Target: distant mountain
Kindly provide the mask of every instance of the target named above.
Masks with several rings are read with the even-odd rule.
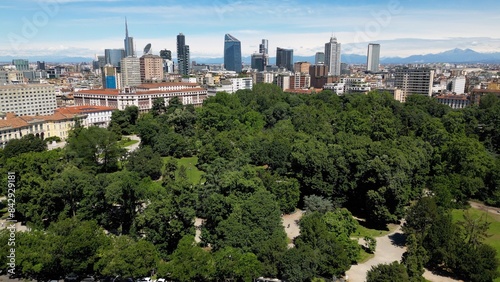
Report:
[[[423,63],[500,63],[500,52],[488,53],[482,53],[469,49],[462,49],[456,48],[441,53],[420,55],[414,55],[407,57],[386,57],[381,59],[381,64],[400,64]],[[92,57],[77,57],[51,56],[0,56],[0,62],[11,63],[13,59],[20,59],[18,58],[28,59],[30,62],[43,61],[50,63],[71,63],[90,62],[94,60]],[[341,62],[349,64],[366,64],[366,56],[354,54],[341,54]],[[191,60],[201,64],[223,64],[224,60],[222,57],[211,58],[193,57]],[[294,62],[306,61],[314,63],[315,57],[314,56],[294,56]],[[247,64],[251,64],[251,57],[247,56],[242,58],[243,63]],[[270,56],[270,64],[275,64],[276,58]]]
[[[381,61],[382,64],[397,64],[420,63],[435,63],[439,62],[446,63],[500,63],[500,52],[490,53],[482,53],[469,49],[462,49],[456,48],[444,52],[433,54],[419,55],[415,55],[404,58],[398,57],[394,57],[382,58]]]

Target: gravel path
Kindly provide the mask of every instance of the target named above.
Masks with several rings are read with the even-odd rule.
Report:
[[[291,214],[287,214],[282,216],[282,223],[284,227],[287,234],[287,237],[292,240],[296,237],[300,235],[300,228],[298,224],[298,222],[301,218],[304,212],[305,211],[297,210],[295,212]],[[294,245],[295,244],[291,243],[287,246],[291,249]]]
[[[374,257],[365,262],[360,264],[354,265],[346,272],[346,276],[349,282],[364,282],[366,279],[366,274],[371,268],[373,266],[384,263],[390,263],[394,261],[400,261],[402,256],[406,249],[404,246],[404,236],[401,230],[401,225],[399,225],[397,229],[388,235],[376,238],[377,244]]]

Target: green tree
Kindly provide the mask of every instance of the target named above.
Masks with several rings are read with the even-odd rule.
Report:
[[[163,161],[159,155],[154,153],[151,147],[145,146],[133,152],[128,156],[125,166],[129,171],[137,172],[141,178],[148,177],[148,175],[151,179],[156,180],[160,178],[162,170],[163,165]]]
[[[39,152],[43,151],[47,149],[47,144],[40,138],[35,137],[32,133],[24,136],[19,139],[13,139],[8,142],[3,149],[3,155],[6,159],[18,156],[24,153],[31,152]]]
[[[112,237],[109,244],[101,248],[99,262],[95,265],[94,270],[99,274],[108,276],[131,277],[145,277],[151,275],[159,261],[159,255],[157,250],[153,244],[142,239],[137,241],[126,235],[121,235],[123,236]]]
[[[409,282],[410,280],[408,274],[404,265],[400,264],[396,261],[390,264],[380,264],[376,266],[372,266],[372,267],[367,273],[367,282]]]
[[[216,275],[219,279],[226,280],[233,280],[251,282],[256,278],[260,276],[262,272],[262,266],[255,255],[252,253],[244,253],[240,250],[228,247],[216,251],[213,255],[216,268]]]
[[[180,240],[175,252],[171,255],[171,259],[167,264],[166,269],[170,275],[171,278],[181,282],[200,281],[208,281],[212,279],[215,273],[215,263],[210,253],[197,246],[194,241],[194,236],[185,236]]]

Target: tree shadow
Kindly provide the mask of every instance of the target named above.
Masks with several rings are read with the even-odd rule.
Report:
[[[357,218],[356,217],[357,222],[362,226],[369,229],[373,229],[381,231],[388,231],[391,229],[389,229],[387,224],[381,224],[368,221]]]
[[[393,234],[392,234],[388,236],[388,237],[393,245],[400,247],[404,247],[406,243],[406,235],[402,233],[398,232]]]

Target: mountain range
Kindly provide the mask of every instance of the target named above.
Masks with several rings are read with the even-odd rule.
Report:
[[[420,55],[414,55],[407,57],[384,57],[380,59],[380,64],[400,64],[423,63],[500,63],[500,52],[484,53],[475,51],[471,49],[462,49],[456,48],[441,53]],[[94,58],[86,57],[45,56],[26,56],[22,59],[27,59],[31,62],[41,61],[50,62],[64,63],[91,62]],[[341,61],[350,64],[366,64],[366,56],[354,54],[341,54]],[[190,59],[198,63],[211,64],[223,64],[223,57],[211,58],[194,57]],[[294,62],[303,61],[314,62],[315,57],[314,56],[294,56]],[[21,58],[17,56],[0,56],[0,62],[10,63],[14,59]],[[247,64],[251,64],[251,56],[242,57],[243,62]],[[270,57],[270,63],[275,65],[275,57]]]

